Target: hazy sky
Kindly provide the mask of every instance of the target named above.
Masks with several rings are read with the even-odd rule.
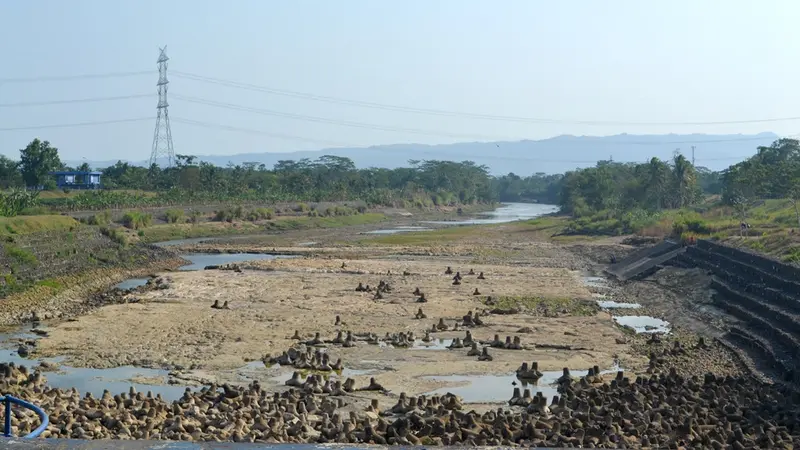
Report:
[[[129,0],[3,0],[0,4],[0,153],[14,157],[34,137],[50,140],[66,159],[147,159],[150,154],[155,118],[158,47],[168,45],[171,70],[270,88],[366,102],[498,116],[515,116],[573,121],[674,122],[729,121],[800,116],[800,41],[796,33],[800,4],[797,0],[572,1],[504,0],[305,0],[279,1]],[[689,126],[514,122],[402,112],[303,99],[197,81],[170,75],[170,112],[176,153],[225,154],[414,142],[429,143],[522,138],[537,139],[562,134],[610,135],[620,133],[800,133],[800,121]],[[281,117],[188,102],[179,95],[269,111],[353,123],[358,127]],[[10,79],[147,71],[153,73],[135,76],[50,82],[15,82]],[[138,95],[149,96],[112,101],[34,106],[12,106],[8,104]],[[300,137],[316,142],[190,125],[180,119]],[[7,130],[18,128],[140,118],[144,121],[78,127]],[[426,130],[431,134],[412,133],[395,128]]]

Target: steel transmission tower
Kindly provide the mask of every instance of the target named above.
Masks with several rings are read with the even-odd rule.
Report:
[[[168,59],[165,47],[160,49],[160,55],[158,59],[159,79],[157,84],[158,90],[157,118],[154,133],[150,163],[151,167],[160,158],[166,158],[166,167],[172,167],[175,161],[175,157],[168,110],[168,102],[167,95],[169,82],[167,77]]]

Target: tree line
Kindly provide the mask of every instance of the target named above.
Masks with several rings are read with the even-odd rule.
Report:
[[[491,177],[486,166],[478,165],[471,161],[409,160],[409,166],[394,169],[378,168],[358,169],[350,158],[327,155],[315,159],[281,160],[270,168],[258,163],[229,164],[226,168],[205,162],[192,155],[176,155],[175,167],[143,167],[120,161],[111,166],[100,169],[103,189],[59,198],[42,199],[38,202],[59,210],[73,210],[157,206],[217,202],[262,202],[305,201],[312,202],[362,200],[374,205],[417,207],[487,203],[498,201],[527,201],[554,202],[557,196],[556,183],[560,176],[538,174],[525,178],[512,174],[501,177]],[[28,188],[28,193],[56,189],[53,171],[66,170],[91,171],[87,163],[70,168],[60,160],[58,149],[46,141],[36,139],[20,151],[20,160],[0,156],[0,178],[3,190]]]
[[[663,210],[692,207],[708,195],[719,195],[725,204],[743,208],[759,198],[790,198],[796,203],[800,196],[800,144],[795,139],[781,139],[766,147],[759,147],[753,157],[717,172],[693,165],[684,155],[676,154],[667,162],[654,157],[645,163],[623,163],[601,160],[593,167],[557,174],[536,173],[526,176],[511,173],[501,176],[491,176],[487,167],[470,161],[410,160],[408,168],[357,168],[350,158],[327,155],[315,159],[281,160],[270,168],[258,163],[230,164],[224,167],[205,162],[192,155],[176,155],[175,167],[142,167],[121,161],[100,170],[104,190],[46,201],[57,209],[99,209],[113,207],[159,206],[221,201],[244,201],[261,202],[306,201],[312,202],[362,200],[373,205],[413,207],[513,201],[558,204],[565,213],[577,218],[601,214],[611,217],[654,215]],[[57,149],[48,142],[36,139],[20,152],[19,162],[0,156],[0,188],[56,188],[51,171],[72,169],[61,162]],[[26,197],[16,194],[14,204],[20,205]],[[73,169],[89,171],[88,163]]]
[[[744,221],[747,209],[758,199],[790,199],[794,205],[796,217],[800,227],[800,141],[793,139],[780,139],[768,146],[758,147],[755,155],[722,171],[714,172],[702,167],[695,167],[683,154],[676,154],[667,162],[654,157],[648,163],[616,163],[602,160],[594,167],[568,172],[560,180],[560,192],[558,202],[564,212],[578,219],[591,217],[594,221],[613,220],[618,232],[631,232],[627,228],[637,221],[645,221],[657,215],[663,210],[693,207],[711,195],[719,195],[722,204],[735,207]]]

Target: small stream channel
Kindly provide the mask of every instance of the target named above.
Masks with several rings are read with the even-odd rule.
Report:
[[[621,326],[631,329],[637,333],[669,333],[671,327],[669,322],[663,320],[652,316],[631,314],[621,315],[617,314],[622,310],[635,310],[641,308],[641,304],[618,302],[613,300],[613,289],[605,278],[596,276],[584,276],[582,280],[585,286],[592,291],[601,291],[599,292],[593,292],[593,297],[600,308],[612,312],[613,320]]]

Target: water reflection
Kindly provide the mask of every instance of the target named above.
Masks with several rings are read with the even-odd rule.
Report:
[[[429,231],[432,229],[430,228],[414,226],[400,226],[390,229],[385,229],[370,231],[363,234],[393,234],[406,232],[425,231]]]
[[[138,287],[146,285],[149,280],[148,278],[131,278],[133,279],[128,279],[117,284],[112,287],[114,288],[124,290],[134,289]]]
[[[613,319],[622,326],[626,326],[634,329],[638,333],[668,333],[670,330],[670,324],[666,321],[650,316],[615,316]]]
[[[152,391],[153,395],[161,394],[164,399],[168,401],[176,400],[182,396],[186,386],[168,385],[168,370],[150,369],[127,366],[106,369],[80,368],[58,365],[56,371],[48,371],[43,373],[49,386],[56,388],[67,389],[75,388],[82,394],[90,392],[97,397],[101,396],[106,388],[113,394],[127,392],[131,386],[142,392]],[[15,350],[2,349],[0,353],[0,361],[33,368],[42,362],[57,364],[64,359],[63,357],[36,359],[21,358]],[[130,381],[138,378],[162,384],[153,384],[137,383]],[[11,335],[14,337],[4,336],[6,342],[21,335]]]
[[[556,205],[541,204],[533,203],[504,203],[502,206],[490,212],[483,214],[478,218],[456,221],[426,221],[422,223],[427,223],[445,225],[469,225],[492,224],[534,219],[541,216],[558,212],[561,208]]]
[[[189,261],[191,263],[181,267],[178,270],[185,271],[201,270],[210,265],[222,265],[240,262],[262,260],[269,260],[281,258],[290,258],[294,256],[282,255],[248,253],[187,253],[179,256]]]

